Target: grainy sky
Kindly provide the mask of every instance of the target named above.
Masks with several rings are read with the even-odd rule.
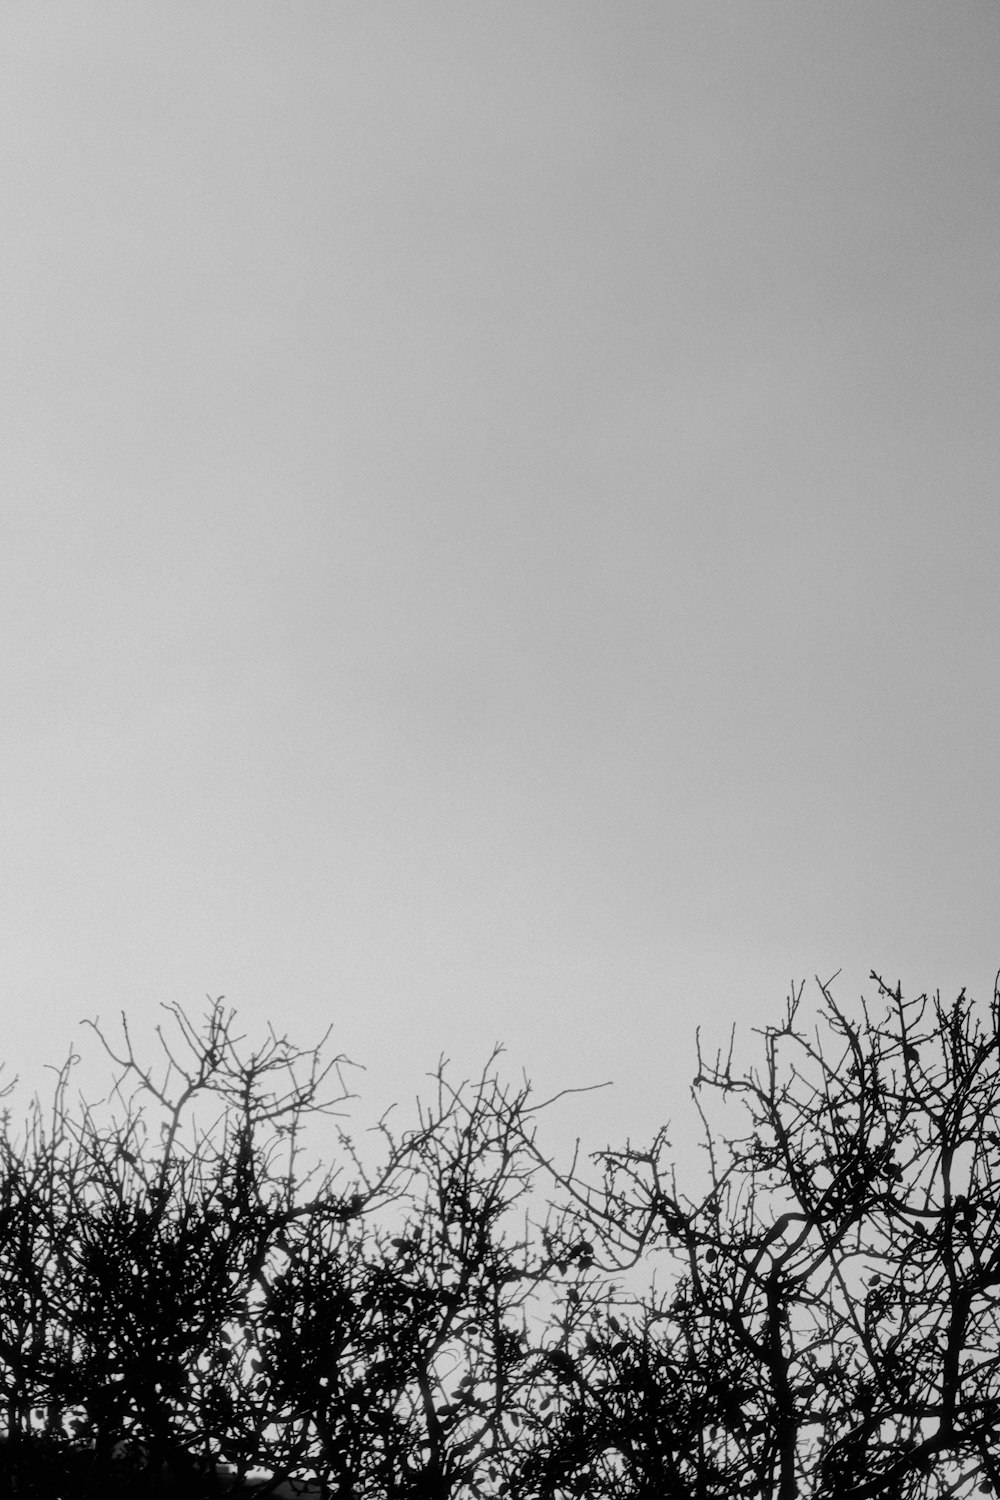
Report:
[[[369,1067],[372,1098],[411,1097],[442,1050],[474,1068],[498,1038],[544,1091],[612,1076],[617,1086],[566,1115],[589,1138],[641,1133],[676,1112],[691,1070],[694,1025],[713,1037],[776,1017],[791,980],[844,969],[836,994],[851,1005],[873,967],[909,987],[990,993],[1000,958],[1000,596],[1000,306],[1000,12],[993,0],[832,5],[508,0],[477,3],[37,0],[0,17],[0,682],[3,1030],[8,1065],[28,1073],[63,1056],[80,1017],[227,996],[254,1031],[268,1018],[307,1041],[332,1020],[336,1044]]]

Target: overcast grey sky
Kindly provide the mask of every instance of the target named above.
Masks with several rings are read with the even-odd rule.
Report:
[[[0,18],[0,652],[3,885],[0,921],[5,1054],[22,1071],[63,1056],[78,1018],[225,994],[254,1028],[268,1018],[306,1040],[332,1020],[337,1044],[370,1067],[371,1090],[411,1095],[442,1049],[475,1067],[498,1038],[544,1089],[614,1077],[581,1126],[618,1137],[672,1115],[691,1071],[693,1033],[775,1018],[791,979],[843,970],[837,996],[854,1001],[873,966],[910,987],[989,993],[1000,961],[998,807],[1000,14],[993,0],[844,3],[333,3],[37,2]]]

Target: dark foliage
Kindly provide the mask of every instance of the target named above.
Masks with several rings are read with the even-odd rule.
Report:
[[[124,1020],[119,1043],[97,1031],[118,1071],[106,1108],[69,1104],[72,1057],[46,1110],[36,1103],[19,1137],[5,1117],[0,1152],[0,1496],[200,1496],[250,1489],[379,1500],[775,1497],[923,1500],[1000,1488],[1000,1081],[997,996],[985,1017],[969,1001],[909,1000],[879,981],[878,1007],[848,1018],[824,986],[818,1024],[806,1028],[798,991],[781,1024],[764,1030],[760,1066],[741,1072],[729,1057],[700,1058],[694,1094],[703,1125],[704,1170],[696,1188],[679,1183],[665,1136],[559,1172],[539,1144],[531,1088],[503,1084],[494,1055],[479,1078],[454,1087],[443,1066],[409,1130],[383,1123],[363,1152],[336,1122],[349,1097],[342,1060],[271,1035],[250,1049],[219,1002],[197,1027],[175,1007],[156,1071],[138,1058]],[[334,1164],[305,1171],[308,1131],[329,1122]]]

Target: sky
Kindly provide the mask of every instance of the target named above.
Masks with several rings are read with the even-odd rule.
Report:
[[[499,1040],[542,1095],[611,1078],[615,1088],[562,1100],[557,1125],[594,1145],[645,1135],[683,1111],[698,1025],[710,1045],[778,1019],[791,983],[840,973],[834,994],[852,1008],[875,970],[908,989],[991,995],[1000,959],[998,340],[1000,333],[1000,14],[992,0],[910,0],[906,6],[502,0],[264,4],[257,0],[43,0],[0,16],[0,1012],[8,1070],[34,1079],[64,1056],[85,1016],[152,1027],[162,1007],[224,995],[252,1036],[271,1022],[305,1044],[324,1032],[360,1065],[363,1100],[408,1105],[443,1052],[470,1073]]]

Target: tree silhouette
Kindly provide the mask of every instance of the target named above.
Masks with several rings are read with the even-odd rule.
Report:
[[[599,1226],[603,1253],[669,1267],[663,1291],[647,1291],[629,1318],[596,1319],[575,1351],[576,1380],[538,1475],[554,1494],[636,1496],[919,1497],[998,1491],[998,1419],[1000,1415],[1000,1084],[997,994],[985,1022],[963,992],[953,1004],[904,997],[873,974],[886,1013],[849,1020],[823,985],[820,1024],[807,1031],[801,1020],[801,987],[790,1000],[783,1023],[763,1031],[763,1062],[741,1073],[731,1058],[700,1059],[694,1091],[703,1122],[707,1180],[695,1194],[684,1194],[666,1163],[663,1136],[649,1149],[604,1152],[601,1190],[563,1180],[585,1223]]]
[[[579,1257],[568,1267],[553,1215],[537,1226],[526,1219],[524,1201],[538,1170],[532,1090],[500,1083],[495,1053],[478,1079],[454,1087],[443,1064],[414,1127],[397,1134],[384,1118],[369,1162],[340,1127],[334,1165],[303,1171],[307,1127],[342,1110],[348,1098],[343,1058],[325,1059],[324,1046],[301,1050],[272,1032],[262,1047],[247,1049],[233,1015],[217,1001],[198,1028],[179,1007],[168,1007],[172,1029],[159,1028],[160,1072],[139,1059],[124,1016],[120,1043],[95,1028],[117,1070],[110,1112],[67,1102],[73,1062],[61,1071],[49,1114],[36,1102],[20,1145],[6,1128],[0,1142],[6,1211],[0,1206],[0,1481],[23,1494],[144,1495],[157,1491],[207,1495],[252,1483],[265,1492],[297,1479],[339,1496],[447,1496],[512,1485],[514,1455],[529,1445],[552,1373],[544,1354],[544,1301],[562,1280],[587,1281]]]
[[[752,1496],[919,1500],[1000,1490],[1000,1085],[999,996],[983,1017],[967,997],[908,1000],[878,979],[878,1002],[850,1018],[822,985],[820,1013],[807,1028],[799,988],[779,1024],[764,1029],[756,1067],[699,1054],[694,1096],[702,1122],[703,1174],[684,1186],[664,1134],[557,1170],[537,1138],[541,1105],[526,1084],[505,1084],[495,1053],[477,1078],[455,1085],[442,1064],[409,1129],[384,1118],[363,1150],[338,1121],[349,1100],[345,1060],[271,1034],[250,1048],[219,1001],[197,1026],[176,1006],[159,1032],[156,1070],[139,1058],[124,1017],[118,1042],[96,1029],[117,1071],[107,1105],[70,1104],[74,1056],[58,1074],[50,1107],[34,1104],[19,1138],[3,1115],[0,1141],[0,1494],[63,1499],[208,1496],[234,1490],[372,1500],[545,1500]],[[333,1159],[308,1170],[310,1129],[327,1120]]]

